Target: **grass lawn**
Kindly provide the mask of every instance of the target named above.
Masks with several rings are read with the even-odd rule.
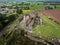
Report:
[[[49,39],[56,38],[60,38],[60,24],[55,23],[54,21],[49,19],[45,16],[43,14],[42,20],[43,18],[43,25],[38,28],[36,29],[38,30],[33,30],[33,34],[36,36],[42,37],[44,39]]]
[[[23,10],[23,14],[28,14],[34,11],[35,10]]]

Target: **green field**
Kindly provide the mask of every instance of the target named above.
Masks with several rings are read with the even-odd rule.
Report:
[[[41,13],[40,12],[38,12],[39,10],[45,10],[45,8],[46,6],[50,6],[50,3],[44,3],[44,2],[18,2],[18,3],[13,3],[11,2],[11,3],[8,2],[6,4],[12,4],[12,6],[8,6],[8,8],[18,9],[19,11],[18,12],[20,11],[20,9],[22,9],[22,13],[21,14],[19,14],[15,12],[15,13],[8,14],[6,15],[7,18],[8,16],[13,15],[16,16],[16,19],[14,19],[14,21],[12,21],[13,22],[6,26],[2,31],[2,36],[0,36],[0,45],[20,45],[21,44],[21,45],[31,45],[31,43],[32,43],[32,45],[34,45],[31,41],[33,41],[24,36],[25,35],[25,32],[24,32],[25,30],[31,31],[29,29],[26,29],[24,27],[21,26],[22,24],[18,22],[20,21],[20,19],[23,16],[27,14],[29,14],[34,12],[38,12],[38,15],[43,17],[41,17],[43,22],[43,24],[42,25],[37,25],[37,24],[35,24],[33,26],[34,29],[36,27],[36,29],[32,30],[32,35],[33,35],[33,37],[35,36],[35,37],[38,37],[46,40],[47,39],[47,41],[54,38],[60,39],[60,24],[58,24],[56,22],[54,22],[54,20],[50,19],[47,16],[44,15],[41,15]],[[59,10],[60,9],[60,5],[56,5],[56,8],[53,9],[54,10],[55,9],[55,10]],[[21,32],[21,30],[24,30],[23,32]],[[13,19],[13,17],[12,18],[10,18],[11,20]],[[35,45],[36,45],[36,42],[34,41],[35,42]],[[40,45],[39,42],[38,45]],[[3,4],[5,4],[4,2]],[[39,26],[37,27],[37,26]],[[21,34],[21,33],[23,33]],[[20,25],[21,24],[21,25]],[[23,29],[22,29],[23,28]],[[31,42],[31,43],[30,42]]]
[[[43,10],[44,8],[43,2],[32,2],[34,3],[30,2],[30,7],[29,5],[31,11],[32,10]]]
[[[60,24],[58,24],[52,20],[50,19],[48,19],[48,17],[43,15],[42,20],[43,18],[43,25],[42,25],[38,28],[36,29],[38,30],[33,30],[33,34],[36,36],[43,37],[41,38],[47,39],[58,38],[59,40],[60,36]]]
[[[23,14],[25,14],[23,15],[31,13],[35,10],[23,10]]]

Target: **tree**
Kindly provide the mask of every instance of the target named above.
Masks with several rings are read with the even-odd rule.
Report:
[[[23,10],[22,12],[22,8],[21,10],[17,5],[16,3],[16,11],[18,14],[22,14]]]
[[[3,26],[0,22],[0,29],[2,29]],[[1,31],[2,30],[0,30],[0,31]]]
[[[10,15],[8,18],[9,22],[11,22],[15,20],[16,18],[16,16],[14,15]]]
[[[6,19],[7,19],[6,15],[0,14],[0,26],[3,28],[7,24]],[[1,26],[1,25],[3,25]],[[3,26],[3,27],[2,26]]]
[[[0,14],[0,22],[5,19],[6,15]]]
[[[29,10],[30,9],[29,6],[24,7],[25,10]]]
[[[17,11],[15,11],[19,14],[22,14],[23,10],[22,12],[22,9],[17,8]]]

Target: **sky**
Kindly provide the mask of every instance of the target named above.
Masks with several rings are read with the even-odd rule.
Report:
[[[1,2],[6,2],[6,1],[10,2],[17,1],[23,2],[24,1],[53,1],[60,2],[60,0],[0,0],[0,2],[3,1]]]

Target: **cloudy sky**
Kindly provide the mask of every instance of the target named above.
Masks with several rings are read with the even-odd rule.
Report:
[[[0,0],[1,1],[56,1],[60,2],[60,0]]]

